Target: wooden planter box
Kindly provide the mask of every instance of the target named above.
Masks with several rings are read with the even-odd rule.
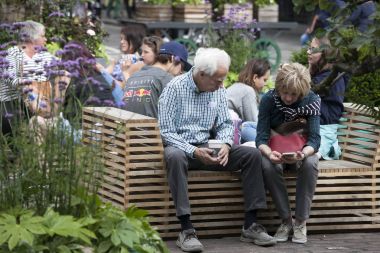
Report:
[[[15,4],[9,4],[1,3],[0,6],[0,21],[3,23],[9,23],[23,21],[25,20],[25,7],[20,4],[21,5]]]
[[[211,20],[211,13],[212,9],[211,4],[192,5],[190,4],[181,4],[174,7],[173,6],[174,13],[173,20],[176,21],[180,21],[190,23],[203,23],[207,22]]]
[[[263,22],[278,22],[279,10],[278,5],[276,4],[267,6],[263,7],[260,7],[259,10],[258,17],[258,21]]]
[[[136,21],[145,22],[166,21],[170,21],[172,20],[173,12],[172,7],[170,4],[162,5],[155,5],[143,3],[140,3],[136,5]]]
[[[224,13],[224,17],[226,17],[233,22],[244,22],[249,23],[252,21],[253,17],[253,10],[251,2],[246,4],[225,4],[223,5]]]

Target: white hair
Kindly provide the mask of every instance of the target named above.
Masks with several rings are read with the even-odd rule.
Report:
[[[218,67],[224,67],[228,70],[231,62],[230,56],[223,50],[216,48],[199,48],[196,53],[194,60],[194,71],[193,69],[194,74],[196,74],[200,71],[202,71],[211,76],[212,75],[217,71]]]
[[[39,38],[44,32],[45,30],[45,28],[43,24],[31,20],[27,20],[27,21],[22,22],[22,27],[20,30],[21,40],[25,42],[32,42]]]

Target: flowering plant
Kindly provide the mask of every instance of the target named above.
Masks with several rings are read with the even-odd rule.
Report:
[[[231,72],[239,73],[248,60],[253,57],[254,51],[252,43],[256,37],[256,32],[260,30],[254,27],[256,20],[249,20],[248,15],[244,11],[244,7],[239,6],[231,8],[226,16],[222,16],[217,22],[216,27],[210,27],[208,32],[210,40],[210,46],[224,49],[230,56],[232,60],[230,68]]]
[[[210,2],[207,0],[172,0],[172,2],[174,6],[180,4],[189,4],[193,5],[206,4]]]

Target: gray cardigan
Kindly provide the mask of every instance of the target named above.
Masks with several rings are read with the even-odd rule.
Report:
[[[257,95],[255,89],[243,83],[235,83],[229,87],[226,91],[228,102],[228,107],[237,113],[243,122],[248,121],[258,122],[258,106]]]

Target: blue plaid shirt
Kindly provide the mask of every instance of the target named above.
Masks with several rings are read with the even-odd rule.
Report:
[[[221,88],[213,92],[200,92],[193,79],[193,70],[190,71],[173,79],[163,91],[159,99],[158,112],[159,126],[164,145],[177,147],[185,152],[187,156],[192,157],[197,145],[207,143],[210,137],[210,130],[213,129],[216,133],[216,139],[220,140],[224,143],[232,145],[233,141],[233,125],[229,113],[225,89]]]

